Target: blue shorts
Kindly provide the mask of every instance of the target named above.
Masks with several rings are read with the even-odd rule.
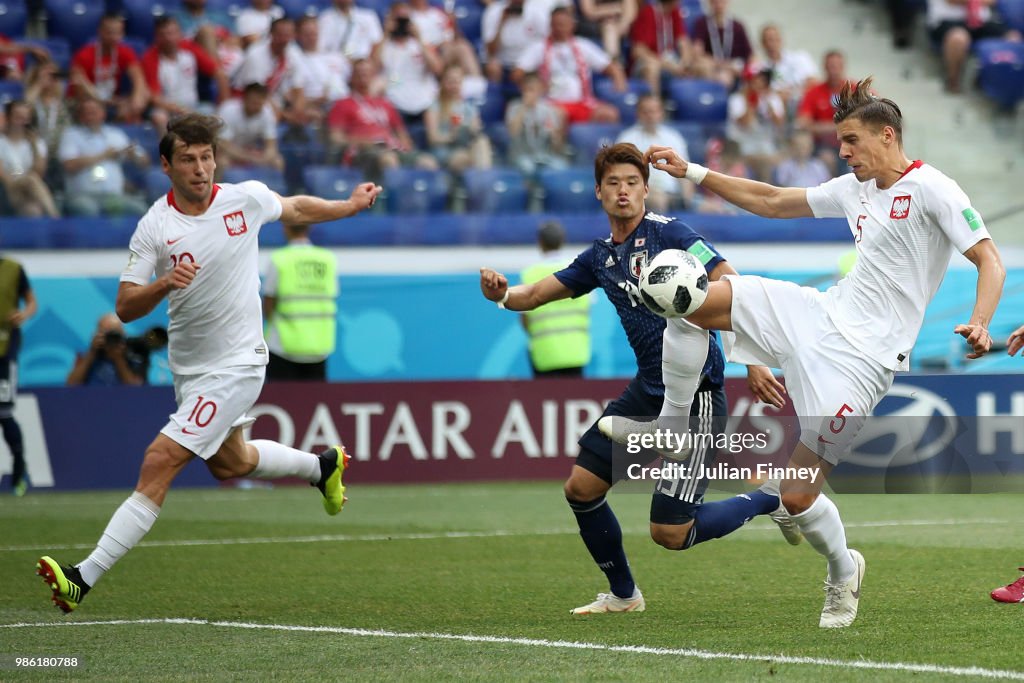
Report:
[[[702,502],[708,483],[707,479],[678,481],[662,480],[652,495],[650,521],[659,524],[685,524],[693,518],[693,512]],[[575,463],[612,485],[623,478],[624,474],[613,471],[613,443],[599,432],[596,422],[579,438],[580,452]],[[639,380],[634,378],[620,397],[609,403],[602,416],[657,417],[661,411],[663,396],[646,393],[641,387]],[[724,387],[716,385],[705,379],[695,395],[691,410],[691,417],[708,419],[713,418],[711,428],[716,433],[724,429],[729,410]],[[713,465],[717,456],[717,449],[697,450],[691,457],[690,464],[695,467],[702,462],[707,468]]]

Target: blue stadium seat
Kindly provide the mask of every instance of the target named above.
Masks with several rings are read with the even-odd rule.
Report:
[[[1000,40],[983,40],[975,43],[974,50],[979,62],[978,81],[981,90],[1001,107],[1008,110],[1015,108],[1018,102],[1024,98],[1024,44]]]
[[[467,193],[467,210],[471,212],[506,213],[527,211],[528,191],[525,179],[518,170],[510,168],[493,168],[491,169],[473,169],[464,174],[463,179]]]
[[[6,81],[0,81],[0,106],[3,106],[12,101],[24,99],[24,84],[20,81]]]
[[[386,190],[386,205],[389,213],[409,214],[438,213],[446,209],[450,185],[449,176],[444,172],[405,168],[385,169],[382,183]]]
[[[495,153],[500,157],[504,157],[507,155],[510,142],[510,138],[508,130],[504,122],[495,122],[490,124],[486,125],[485,130],[487,136],[490,140]]]
[[[624,125],[632,125],[636,119],[636,106],[640,96],[650,93],[650,85],[645,81],[637,79],[629,79],[626,91],[622,92],[615,90],[613,82],[609,78],[595,79],[594,93],[598,99],[611,103],[619,110],[620,120]]]
[[[160,167],[155,166],[148,168],[145,174],[145,193],[148,201],[152,203],[160,197],[168,192],[171,188],[169,179]]]
[[[1024,32],[1024,0],[997,0],[996,5],[997,12],[1009,26],[1021,32]]]
[[[149,124],[117,124],[116,127],[120,128],[128,136],[131,141],[135,143],[148,154],[152,162],[158,162],[158,146],[160,137],[154,127]]]
[[[133,50],[137,58],[141,59],[150,46],[151,42],[134,36],[127,36],[127,34],[122,42]]]
[[[502,90],[502,86],[488,83],[485,99],[482,103],[478,103],[482,123],[486,125],[497,122],[504,121],[506,102],[504,94]]]
[[[350,196],[352,191],[363,179],[362,172],[356,169],[334,166],[308,166],[303,171],[303,182],[307,192],[315,196],[327,199],[346,199]]]
[[[154,33],[154,23],[156,18],[180,9],[181,5],[180,0],[159,0],[155,3],[148,0],[123,0],[122,13],[125,18],[125,35],[150,43]]]
[[[298,19],[305,15],[314,16],[318,14],[323,10],[331,6],[330,0],[277,0],[275,4],[279,5],[284,11],[287,16],[293,19]]]
[[[727,118],[727,105],[728,93],[724,85],[716,81],[680,78],[671,80],[669,91],[669,96],[675,107],[674,118],[682,121],[724,122]]]
[[[595,197],[593,172],[591,168],[576,167],[563,170],[545,170],[541,171],[538,178],[544,193],[543,207],[545,211],[554,212],[577,212],[598,210],[600,206]]]
[[[259,181],[268,186],[271,190],[280,194],[287,194],[287,186],[283,172],[271,167],[255,166],[248,166],[244,167],[235,167],[227,169],[223,175],[224,182],[233,184],[253,180]]]
[[[688,160],[701,164],[705,161],[706,153],[706,147],[709,136],[702,123],[690,122],[681,122],[675,121],[668,124],[674,129],[679,132],[686,142],[689,156]]]
[[[9,38],[22,38],[25,33],[27,22],[27,8],[24,0],[0,0],[0,34]]]
[[[73,52],[84,45],[96,39],[98,25],[105,11],[105,7],[102,3],[80,0],[45,0],[47,34],[51,37],[61,37],[67,40]]]
[[[457,5],[454,12],[458,28],[462,35],[471,43],[481,39],[482,35],[482,17],[483,9],[481,6],[465,4],[463,5]]]
[[[568,132],[568,142],[573,149],[576,163],[581,166],[592,162],[595,154],[604,146],[614,144],[616,138],[623,127],[619,124],[589,123],[578,123],[570,126]]]
[[[67,71],[69,67],[71,58],[71,50],[69,42],[65,39],[61,37],[51,37],[44,39],[27,39],[23,41],[27,44],[39,45],[47,49],[54,63],[63,71]],[[34,63],[34,58],[29,57],[27,61]]]

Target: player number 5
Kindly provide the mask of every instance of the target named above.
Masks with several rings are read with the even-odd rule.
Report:
[[[845,415],[847,413],[852,413],[853,409],[849,405],[844,403],[830,422],[829,428],[832,433],[839,434],[845,428],[847,419]]]

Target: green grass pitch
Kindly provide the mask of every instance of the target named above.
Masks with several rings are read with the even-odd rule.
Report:
[[[48,553],[63,562],[84,558],[126,492],[46,494],[0,500],[0,680],[195,681],[248,680],[563,680],[834,681],[1024,679],[1024,605],[994,604],[987,591],[1015,578],[1024,550],[1019,530],[1024,508],[1020,495],[836,495],[852,545],[868,560],[860,616],[848,630],[822,631],[816,626],[823,599],[824,562],[809,546],[789,547],[765,517],[736,533],[682,553],[655,547],[647,533],[648,496],[621,493],[610,498],[622,524],[634,572],[649,604],[644,614],[571,617],[568,611],[607,587],[580,541],[557,482],[425,486],[349,486],[350,503],[339,517],[324,516],[315,489],[172,490],[153,532],[99,583],[75,613],[66,617],[49,603],[49,591],[33,572],[37,556]],[[14,670],[14,655],[77,655],[85,663],[78,670]]]

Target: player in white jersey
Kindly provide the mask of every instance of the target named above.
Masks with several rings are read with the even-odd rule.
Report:
[[[835,117],[841,155],[853,172],[814,188],[783,188],[713,172],[683,159],[670,148],[651,146],[644,158],[674,176],[688,178],[743,209],[765,217],[847,217],[860,256],[852,272],[827,292],[755,276],[731,276],[710,284],[707,300],[689,320],[703,328],[723,330],[727,358],[736,362],[782,368],[800,421],[800,441],[790,458],[789,467],[812,467],[827,476],[860,426],[890,387],[896,370],[905,368],[928,304],[941,282],[954,249],[964,254],[979,270],[976,299],[969,321],[954,328],[972,348],[967,358],[978,358],[990,349],[989,323],[998,303],[1006,271],[980,216],[956,183],[935,169],[906,157],[902,143],[902,114],[894,102],[871,95],[869,78],[854,86],[846,85],[840,94]],[[835,505],[821,493],[824,475],[813,480],[782,480],[781,499],[809,543],[828,560],[826,599],[819,626],[832,628],[849,626],[856,617],[865,563],[859,552],[847,548],[844,528]],[[612,437],[618,441],[637,425],[616,423]]]
[[[52,601],[66,613],[73,610],[96,581],[145,536],[155,521],[174,477],[197,455],[217,479],[248,477],[263,479],[299,477],[320,488],[326,513],[336,515],[345,503],[342,475],[349,457],[339,445],[317,456],[266,440],[244,441],[242,429],[253,421],[245,413],[256,402],[262,387],[268,355],[263,335],[257,258],[259,229],[268,222],[312,224],[349,217],[373,205],[381,188],[369,182],[359,185],[348,200],[331,201],[309,196],[281,197],[259,182],[214,185],[216,136],[223,122],[214,117],[191,113],[171,123],[160,144],[161,163],[173,189],[157,201],[140,221],[130,243],[130,256],[117,294],[116,311],[121,320],[131,321],[149,314],[166,296],[169,306],[169,358],[178,409],[146,450],[135,492],[117,509],[93,552],[77,565],[61,565],[46,555],[37,562],[37,572],[52,590]]]

